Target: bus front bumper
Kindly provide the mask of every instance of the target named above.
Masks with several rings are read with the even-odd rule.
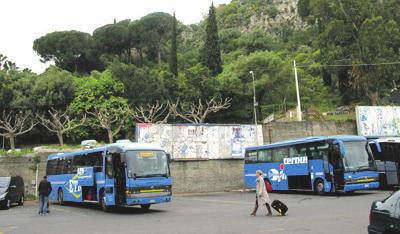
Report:
[[[343,192],[349,192],[359,190],[363,190],[379,188],[379,182],[371,182],[367,183],[356,183],[346,184],[345,183]]]
[[[139,205],[148,204],[153,204],[162,203],[171,202],[172,198],[172,196],[170,195],[165,195],[167,196],[148,197],[141,197],[129,198],[129,196],[126,200],[126,204],[129,206]]]

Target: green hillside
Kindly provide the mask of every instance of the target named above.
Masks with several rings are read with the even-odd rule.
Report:
[[[138,112],[143,111],[149,114],[153,105],[162,106],[164,111],[155,117],[146,119],[139,116],[127,118],[124,127],[115,136],[122,133],[136,122],[155,122],[165,119],[169,122],[253,123],[253,89],[250,71],[254,71],[257,106],[259,121],[274,113],[278,117],[296,107],[296,98],[293,65],[293,60],[297,61],[302,105],[308,119],[323,119],[322,112],[334,111],[337,106],[363,104],[386,104],[383,99],[391,94],[399,80],[398,69],[400,42],[400,3],[395,0],[340,1],[318,0],[235,0],[210,11],[211,16],[196,24],[184,25],[177,19],[175,26],[175,17],[166,13],[156,12],[135,20],[128,19],[99,26],[92,34],[75,31],[50,32],[34,41],[33,48],[41,57],[42,61],[53,61],[56,65],[42,74],[35,74],[27,70],[18,69],[4,58],[0,59],[0,106],[5,110],[28,110],[41,111],[53,108],[59,110],[70,109],[72,117],[82,113],[103,109],[116,110],[114,114],[125,113],[125,108],[132,108]],[[92,127],[85,130],[74,130],[65,136],[74,141],[102,132],[106,138],[105,131],[95,115],[87,115]],[[209,111],[202,120],[195,120],[193,112],[199,111],[203,114],[206,103],[211,100],[228,100],[229,105],[217,111]],[[166,107],[168,102],[176,104],[174,113]],[[44,129],[36,129],[36,134]]]

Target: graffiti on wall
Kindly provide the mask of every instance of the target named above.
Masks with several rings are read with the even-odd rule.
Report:
[[[177,159],[203,158],[208,159],[235,158],[243,158],[245,147],[257,145],[256,140],[256,131],[258,136],[257,140],[261,145],[263,141],[262,132],[262,126],[258,125],[257,132],[254,125],[192,125],[186,124],[182,125],[160,124],[136,124],[136,138],[139,143],[152,143],[160,145],[165,150],[171,154],[172,158]]]
[[[356,109],[357,124],[358,134],[364,136],[377,136],[375,137],[384,136],[400,136],[400,107],[396,106],[357,106]]]

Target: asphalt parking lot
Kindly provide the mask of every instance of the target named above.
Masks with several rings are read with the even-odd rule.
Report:
[[[37,205],[31,202],[21,207],[16,206],[9,210],[0,210],[0,234],[17,233],[55,233],[59,234],[66,233],[156,233],[183,233],[187,234],[204,233],[228,234],[245,233],[345,233],[366,233],[370,206],[372,201],[385,198],[389,193],[388,191],[364,191],[349,195],[337,195],[319,196],[303,192],[279,194],[275,193],[270,194],[271,199],[278,199],[283,201],[288,205],[289,209],[287,216],[281,217],[275,213],[272,217],[265,217],[266,208],[259,210],[257,218],[249,215],[254,204],[254,193],[248,192],[240,192],[188,195],[176,195],[171,203],[152,206],[151,210],[144,214],[139,208],[125,208],[109,213],[101,212],[94,204],[61,206],[51,204],[51,214],[47,216],[38,216],[37,211]]]

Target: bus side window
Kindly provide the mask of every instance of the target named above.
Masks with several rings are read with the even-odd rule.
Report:
[[[103,161],[102,154],[100,153],[92,153],[94,154],[90,154],[87,156],[89,159],[86,163],[87,166],[92,167],[94,168],[94,172],[101,172],[103,168]]]
[[[288,157],[292,158],[301,156],[299,154],[298,148],[297,150],[296,146],[292,146],[288,148],[289,150],[289,155]]]
[[[309,150],[307,145],[306,144],[302,144],[300,145],[296,145],[289,147],[289,156],[290,158],[299,157],[307,157],[308,155]]]
[[[283,159],[288,157],[289,155],[289,153],[288,148],[284,147],[280,147],[282,148],[278,148],[274,149],[273,154],[274,157],[273,158],[274,160],[272,161],[277,162],[283,162]]]
[[[245,159],[245,163],[250,164],[257,163],[258,159],[257,156],[258,152],[256,151],[248,151],[247,153],[246,151]]]
[[[113,166],[112,159],[111,155],[107,155],[109,156],[106,156],[106,173],[108,178],[113,178],[114,174],[113,176]]]
[[[53,175],[57,174],[57,165],[58,159],[51,159],[53,160],[48,160],[47,162],[47,166],[46,171],[47,175]]]
[[[62,170],[63,174],[70,174],[74,173],[71,171],[73,171],[72,168],[73,170],[72,166],[73,168],[72,161],[72,157],[66,157],[68,158],[64,158],[63,166]]]
[[[265,163],[266,163],[272,162],[272,150],[270,149],[262,149],[264,150],[260,150],[258,154],[258,162]]]

